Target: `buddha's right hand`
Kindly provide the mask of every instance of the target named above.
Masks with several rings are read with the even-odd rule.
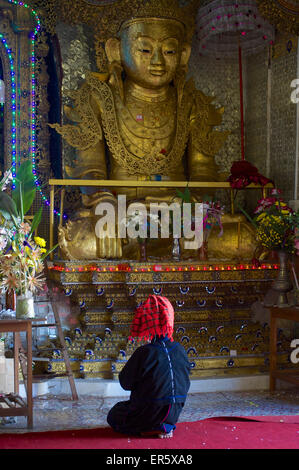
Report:
[[[122,256],[122,239],[118,237],[117,216],[117,199],[112,193],[104,192],[101,194],[98,193],[97,204],[94,208],[95,218],[95,228],[97,240],[97,258],[120,259]]]

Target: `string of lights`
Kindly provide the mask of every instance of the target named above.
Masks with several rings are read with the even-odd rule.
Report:
[[[70,267],[62,265],[53,264],[48,267],[50,270],[62,272],[102,272],[111,271],[109,272],[122,271],[149,272],[153,271],[158,272],[181,271],[233,271],[256,270],[276,270],[280,267],[276,264],[263,264],[260,266],[256,266],[251,264],[229,265],[211,265],[207,266],[201,265],[202,266],[183,265],[179,266],[175,265],[169,266],[159,265],[155,265],[148,267],[141,266],[139,267],[133,267],[128,264],[120,264],[112,266],[84,265],[74,267]]]
[[[36,147],[37,143],[36,124],[36,113],[37,109],[36,104],[36,61],[35,44],[41,29],[41,22],[36,11],[24,2],[15,0],[6,0],[8,3],[28,9],[34,18],[36,26],[30,34],[31,52],[30,51],[31,77],[31,92],[29,116],[30,123],[29,142],[29,153],[32,163],[32,170],[36,186],[40,193],[43,203],[50,207],[50,202],[42,190],[38,175],[36,159]],[[5,38],[1,34],[0,37],[5,47],[9,57],[11,69],[11,81],[12,89],[11,98],[12,120],[11,138],[12,148],[12,174],[13,178],[12,185],[12,189],[15,189],[15,181],[17,168],[16,151],[16,89],[14,63],[11,49],[9,49]],[[60,213],[54,209],[55,215],[60,216]]]
[[[9,46],[6,39],[2,33],[0,33],[0,39],[5,49],[6,54],[7,53],[10,65],[11,87],[11,113],[12,117],[11,124],[11,147],[12,169],[12,174],[13,178],[12,185],[12,189],[16,188],[15,187],[16,167],[16,85],[15,76],[14,61],[11,48]]]

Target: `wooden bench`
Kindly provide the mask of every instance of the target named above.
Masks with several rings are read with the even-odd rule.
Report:
[[[32,320],[21,320],[17,319],[15,320],[0,320],[0,332],[12,332],[14,341],[14,393],[6,394],[2,394],[0,402],[4,403],[9,407],[0,407],[0,417],[17,416],[27,416],[27,427],[32,430],[33,424],[33,410],[32,387]],[[20,333],[24,331],[26,333],[27,351],[27,366],[26,383],[24,383],[26,389],[27,403],[19,396],[19,363],[20,359],[19,355],[21,344]]]
[[[299,366],[297,370],[294,367],[293,369],[277,370],[277,319],[283,319],[290,320],[295,322],[299,322],[299,307],[296,306],[292,307],[286,307],[282,308],[276,307],[272,307],[270,310],[270,391],[274,391],[276,384],[276,379],[286,381],[295,385],[299,385]]]

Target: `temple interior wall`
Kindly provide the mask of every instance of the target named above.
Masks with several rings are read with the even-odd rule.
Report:
[[[277,187],[281,189],[286,200],[294,200],[295,184],[296,148],[296,119],[297,107],[291,100],[291,83],[297,76],[297,47],[296,40],[292,42],[293,46],[291,51],[286,50],[288,39],[284,37],[278,37],[273,51],[268,80],[268,50],[248,58],[245,66],[246,84],[246,155],[249,161],[258,167],[259,171],[275,181]]]
[[[296,150],[296,105],[291,102],[291,83],[293,79],[297,77],[297,53],[295,51],[279,57],[273,60],[272,96],[271,105],[271,149],[270,176],[275,179],[277,185],[283,192],[287,200],[294,199],[295,170]]]

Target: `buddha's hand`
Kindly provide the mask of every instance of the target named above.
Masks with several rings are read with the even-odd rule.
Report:
[[[95,226],[95,231],[97,239],[97,256],[100,258],[106,258],[110,259],[117,258],[117,259],[122,257],[122,239],[118,236],[117,217],[117,198],[111,193],[105,192],[100,195],[98,192],[97,204],[94,208]]]

